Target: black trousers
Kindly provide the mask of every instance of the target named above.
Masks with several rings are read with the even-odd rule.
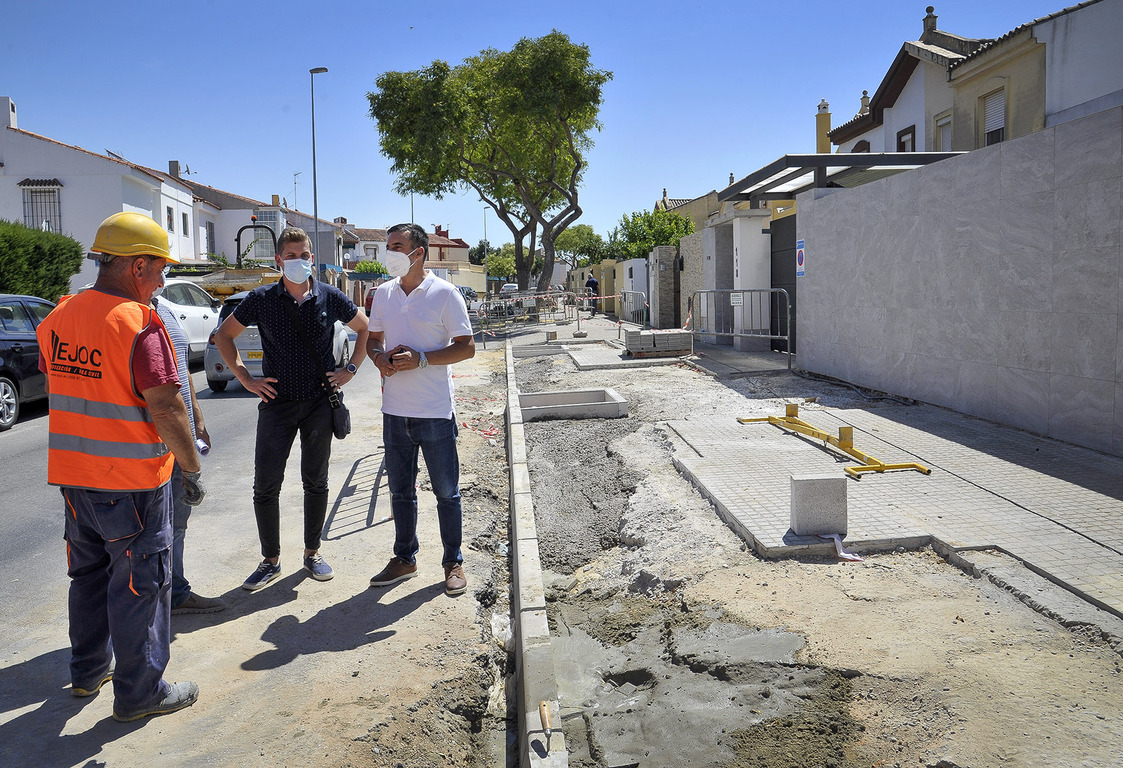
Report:
[[[253,503],[256,517],[262,556],[266,558],[280,557],[280,522],[279,499],[286,465],[295,437],[300,434],[301,476],[304,492],[304,540],[306,549],[319,550],[326,515],[328,496],[328,471],[333,435],[330,403],[326,396],[315,400],[275,400],[260,403],[256,437]]]

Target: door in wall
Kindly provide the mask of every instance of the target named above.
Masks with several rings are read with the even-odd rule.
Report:
[[[796,241],[796,214],[770,221],[771,241],[771,288],[784,288],[789,294],[791,305],[791,329],[792,353],[796,351],[796,267],[795,263]],[[782,304],[774,301],[772,305],[771,320],[771,333],[776,336],[785,332]],[[785,341],[775,339],[770,346],[775,351],[785,351]]]

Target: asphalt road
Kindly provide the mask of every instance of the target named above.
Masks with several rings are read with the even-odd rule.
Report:
[[[51,647],[66,645],[65,618],[68,583],[62,520],[62,501],[58,490],[46,483],[48,419],[46,400],[26,406],[16,426],[0,435],[0,568],[4,575],[0,580],[0,661],[31,642],[49,642]],[[257,398],[233,382],[224,394],[210,392],[202,371],[192,374],[215,449],[203,459],[204,483],[210,496],[201,510],[213,509],[230,480],[237,479],[239,487],[252,483],[252,470]],[[229,522],[251,543],[256,539],[252,516],[241,515]],[[57,623],[61,618],[63,631],[59,635]],[[251,569],[254,553],[246,560]]]

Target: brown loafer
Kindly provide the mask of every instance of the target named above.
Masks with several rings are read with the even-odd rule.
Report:
[[[459,595],[465,592],[467,588],[467,582],[460,563],[449,563],[444,565],[446,594],[452,596]]]
[[[397,557],[392,557],[384,569],[373,577],[370,582],[370,586],[375,587],[387,586],[403,580],[415,577],[417,573],[417,565],[408,563]]]

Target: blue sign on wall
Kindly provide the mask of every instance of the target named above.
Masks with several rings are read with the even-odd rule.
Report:
[[[801,277],[805,276],[805,241],[801,239],[796,241],[796,276]]]

